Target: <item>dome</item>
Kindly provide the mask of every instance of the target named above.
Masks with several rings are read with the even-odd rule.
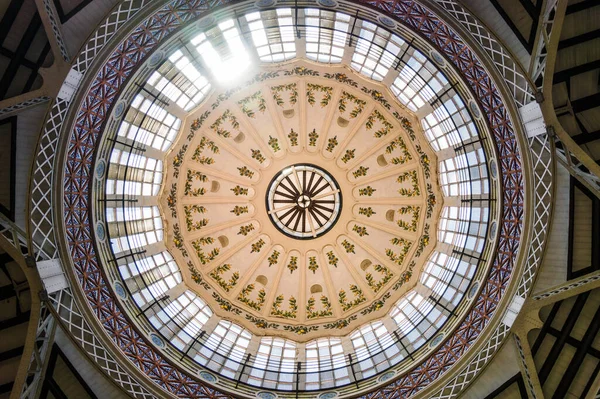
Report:
[[[134,397],[223,398],[319,398],[458,397],[512,336],[523,369],[531,368],[526,323],[535,324],[538,316],[523,320],[547,294],[531,295],[548,235],[553,185],[553,143],[539,132],[544,97],[513,56],[459,3],[424,1],[271,0],[231,1],[177,0],[119,5],[82,48],[48,114],[32,175],[31,239],[46,292],[41,296],[54,316],[112,380]]]
[[[399,370],[431,355],[470,311],[492,264],[488,256],[498,237],[488,229],[501,217],[495,201],[500,182],[488,171],[497,164],[491,135],[470,92],[457,89],[456,74],[436,49],[418,45],[389,19],[354,18],[342,9],[277,7],[235,12],[244,16],[202,19],[158,49],[128,81],[101,135],[95,163],[103,165],[92,193],[95,203],[94,223],[105,227],[107,235],[97,242],[100,262],[113,287],[119,287],[125,313],[145,330],[159,351],[188,371],[200,366],[222,385],[243,396],[258,388],[285,396],[300,390],[313,393],[336,388],[336,395],[352,395],[358,381],[381,386]],[[295,34],[289,21],[294,16],[305,21]],[[356,40],[355,49],[343,47]],[[306,38],[298,44],[294,35]]]

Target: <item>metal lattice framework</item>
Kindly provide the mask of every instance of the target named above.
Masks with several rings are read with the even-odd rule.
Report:
[[[0,118],[3,118],[12,114],[33,106],[46,102],[50,100],[50,98],[45,96],[41,96],[26,100],[10,106],[0,109]]]
[[[119,385],[129,394],[133,397],[147,399],[156,397],[135,380],[106,349],[103,343],[97,339],[95,333],[76,304],[75,299],[69,289],[58,292],[50,296],[49,301],[51,305],[52,313],[58,322],[83,349],[84,347],[90,360],[101,368],[104,373]]]
[[[67,62],[69,62],[69,57],[66,46],[62,37],[62,33],[58,22],[57,21],[56,10],[54,6],[50,0],[43,0],[44,9],[49,20],[53,34],[60,51],[62,58]]]
[[[60,100],[53,105],[41,140],[32,183],[31,211],[32,217],[32,236],[40,238],[49,257],[56,258],[58,253],[53,224],[51,196],[54,164],[60,130],[70,104]],[[136,30],[135,34],[142,47],[133,50],[122,44],[116,53],[117,57],[108,59],[109,70],[102,71],[100,83],[110,82],[118,86],[133,69],[135,62],[128,65],[122,64],[125,56],[139,63],[154,45],[180,24],[221,3],[217,2],[189,2],[175,1],[169,9],[164,9],[152,23]],[[430,11],[410,1],[385,2],[375,1],[368,3],[394,16],[427,37],[465,73],[470,69],[475,69],[473,76],[488,75],[474,54],[464,54],[466,45]],[[516,139],[512,136],[512,124],[500,95],[489,77],[473,87],[486,113],[499,145],[503,146],[502,154],[511,154],[500,160],[503,172],[520,170],[520,158]],[[529,91],[520,84],[522,76],[514,65],[509,63],[510,55],[471,17],[453,1],[440,2],[455,10],[454,15],[459,20],[467,17],[469,29],[478,31],[475,35],[486,51],[493,53],[492,59],[507,81],[517,105],[523,105]],[[147,2],[123,2],[101,26],[75,61],[74,69],[84,74],[106,44]],[[521,176],[513,173],[503,183],[515,189],[505,208],[513,225],[502,226],[500,235],[509,241],[517,242],[520,234],[523,203]],[[509,258],[508,263],[500,262],[489,278],[494,284],[484,290],[486,296],[501,296],[507,285],[518,248],[507,242],[508,247],[500,246],[499,253]],[[425,369],[427,377],[418,379],[414,373],[408,376],[404,386],[395,383],[389,389],[397,393],[415,393],[427,385],[459,358],[453,354],[446,365],[437,364],[430,358]],[[473,367],[469,366],[466,375],[473,377],[498,348],[507,334],[507,327],[501,324],[488,342],[485,350],[479,353]],[[84,231],[70,233],[69,239],[85,239],[88,243],[86,248],[72,248],[71,254],[81,271],[93,272],[86,263],[94,252],[90,245],[90,230],[87,226]],[[70,217],[75,217],[73,204],[80,208],[86,200],[86,186],[79,186],[73,191],[74,180],[67,183],[65,200],[69,205]],[[122,386],[136,397],[147,397],[143,390],[126,372],[110,375]],[[86,145],[86,150],[77,149],[79,159],[85,158],[84,169],[69,162],[69,173],[75,173],[80,184],[83,176],[90,176],[90,147]],[[101,114],[95,113],[93,118],[87,119],[84,128],[89,130],[87,140],[96,140],[102,120]],[[79,342],[89,354],[104,349],[99,341],[90,348],[94,333],[82,333]],[[474,327],[468,343],[458,350],[463,354],[473,343],[486,322],[478,326],[468,325],[466,330],[458,328],[463,334]],[[87,118],[90,111],[98,106],[95,99],[88,97],[78,118]],[[485,300],[473,308],[481,315],[492,312],[498,303],[485,305]],[[177,393],[193,393],[180,386],[187,381],[176,371],[172,371],[179,387]],[[87,329],[81,328],[81,322],[68,321],[70,331],[93,331],[86,322]],[[68,307],[62,308],[83,318],[71,296]],[[105,372],[110,374],[120,367],[117,362],[106,362]],[[458,394],[468,379],[460,379],[461,383],[452,388],[453,395]],[[170,16],[175,12],[190,15],[175,22]],[[536,250],[542,250],[545,233],[540,233]],[[112,102],[110,99],[100,106],[107,108],[102,113],[105,117]],[[530,286],[536,272],[532,271],[531,276],[524,286]],[[104,287],[101,294],[111,298],[111,293]],[[76,217],[77,223],[87,225],[87,220]],[[453,57],[457,44],[461,55]],[[172,386],[166,386],[162,378],[162,387],[171,391]],[[123,75],[112,78],[117,70]],[[441,351],[440,355],[447,356],[449,352]],[[539,144],[545,149],[547,141]],[[379,393],[384,395],[390,390],[384,390]],[[544,162],[540,156],[539,167]],[[92,90],[100,88],[96,83]],[[532,257],[537,261],[539,254]],[[52,301],[57,306],[61,302]],[[435,24],[438,28],[430,30]],[[534,263],[530,268],[538,267]],[[212,398],[215,393],[208,393]],[[103,355],[100,359],[109,358]]]

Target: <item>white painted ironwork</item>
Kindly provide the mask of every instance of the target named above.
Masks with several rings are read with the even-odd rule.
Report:
[[[462,27],[468,31],[490,58],[504,79],[504,82],[510,91],[515,102],[520,107],[534,100],[535,96],[526,74],[523,71],[521,67],[501,42],[477,19],[466,9],[455,0],[434,0],[437,5],[457,20]]]
[[[101,368],[104,373],[118,384],[129,394],[135,398],[151,399],[156,397],[149,392],[132,377],[106,349],[102,342],[96,336],[95,331],[91,329],[84,316],[78,307],[72,294],[70,289],[65,289],[49,296],[49,302],[52,306],[52,311],[59,323],[75,340],[87,354],[91,361]]]
[[[41,301],[40,316],[38,320],[36,335],[33,345],[33,350],[26,378],[20,396],[21,399],[32,399],[37,397],[38,390],[45,371],[45,367],[47,363],[50,348],[53,342],[55,326],[54,319],[45,301]]]

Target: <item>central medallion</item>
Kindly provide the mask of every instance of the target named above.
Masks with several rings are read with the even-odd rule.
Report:
[[[326,171],[317,166],[310,164],[295,164],[284,169],[275,176],[269,185],[266,196],[266,208],[272,223],[284,234],[295,239],[314,239],[328,232],[335,224],[340,216],[342,205],[342,195],[337,181]]]

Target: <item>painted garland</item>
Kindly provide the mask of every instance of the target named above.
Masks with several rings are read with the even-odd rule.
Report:
[[[186,24],[197,19],[219,6],[229,3],[229,0],[174,0],[149,17],[118,45],[98,71],[79,107],[73,129],[69,133],[68,151],[64,171],[64,219],[68,246],[79,282],[91,308],[115,343],[132,362],[158,385],[173,395],[191,398],[219,398],[228,396],[186,375],[155,351],[126,319],[101,272],[98,258],[93,244],[94,236],[90,214],[94,153],[111,107],[133,72],[164,39]],[[475,94],[488,120],[499,156],[503,190],[502,223],[500,227],[498,249],[487,281],[474,305],[454,334],[433,354],[398,380],[364,398],[383,398],[408,397],[420,391],[450,368],[468,349],[487,325],[508,285],[520,245],[524,200],[524,185],[518,144],[508,113],[497,88],[477,57],[450,27],[421,5],[409,0],[389,0],[367,1],[360,1],[394,17],[426,38],[457,67]]]

